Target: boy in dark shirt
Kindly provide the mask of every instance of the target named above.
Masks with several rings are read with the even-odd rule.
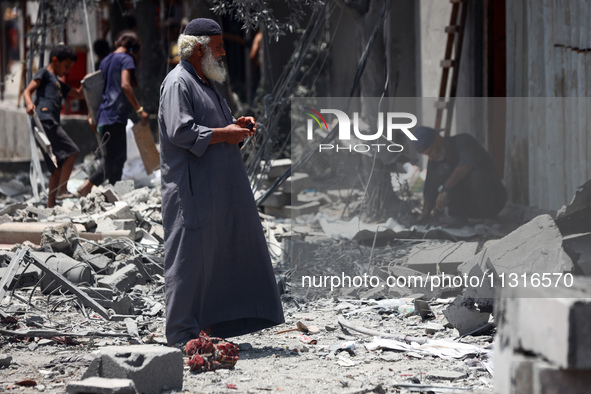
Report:
[[[79,152],[78,148],[60,125],[60,113],[63,99],[67,96],[77,98],[83,98],[82,87],[74,90],[58,78],[68,73],[78,58],[72,48],[64,45],[58,45],[50,53],[50,64],[45,68],[40,69],[33,77],[33,79],[24,91],[24,96],[27,114],[32,115],[36,110],[49,140],[58,165],[57,169],[49,156],[42,150],[45,162],[51,174],[49,181],[49,192],[47,206],[49,208],[54,207],[57,200],[74,196],[67,192],[67,183]],[[31,96],[37,90],[35,102],[33,102]]]

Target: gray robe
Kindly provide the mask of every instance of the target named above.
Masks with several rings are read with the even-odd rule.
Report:
[[[201,80],[189,62],[183,60],[168,74],[161,86],[158,118],[161,150],[162,194],[162,212],[165,237],[166,340],[172,345],[182,341],[198,337],[199,331],[211,325],[213,336],[230,337],[248,333],[285,322],[282,307],[262,227],[238,146],[226,143],[209,145],[213,128],[225,127],[234,121],[226,102],[217,91]]]

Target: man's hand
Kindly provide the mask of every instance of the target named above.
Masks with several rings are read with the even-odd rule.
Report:
[[[93,133],[98,134],[97,129],[97,125],[94,124],[91,116],[89,114],[87,119],[89,126],[93,132]]]
[[[438,210],[442,210],[448,205],[449,201],[449,196],[447,191],[442,191],[439,195],[436,201],[436,209]]]
[[[148,124],[149,120],[149,114],[145,111],[141,111],[139,114],[141,118],[141,124],[145,125]]]
[[[235,124],[243,128],[245,128],[250,125],[252,124],[251,132],[250,132],[249,136],[253,137],[256,132],[257,128],[257,125],[255,120],[253,116],[249,116],[247,117],[241,117],[236,120]]]
[[[36,106],[31,102],[27,104],[26,109],[27,114],[31,116],[33,115],[36,109]]]
[[[237,123],[233,123],[223,128],[217,128],[213,129],[212,137],[209,144],[214,144],[224,142],[232,144],[237,144],[243,141],[250,135],[251,135],[252,131],[246,128],[241,127]]]

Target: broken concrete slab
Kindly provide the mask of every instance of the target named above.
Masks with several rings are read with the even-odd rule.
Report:
[[[97,377],[92,377],[79,381],[73,381],[68,383],[66,387],[66,392],[69,394],[136,394],[137,392],[134,382],[130,379],[113,379]]]
[[[539,355],[557,367],[577,369],[591,369],[591,338],[588,334],[591,330],[591,278],[575,277],[571,286],[565,287],[564,282],[556,276],[551,277],[552,286],[502,288],[496,300],[495,317],[502,344],[513,350],[517,349]],[[570,278],[565,277],[569,286]],[[555,280],[559,281],[557,288]]]
[[[130,264],[110,275],[102,278],[98,280],[99,287],[106,287],[123,292],[127,291],[137,284],[146,284],[146,278],[142,276],[137,267],[133,264]]]
[[[514,273],[518,274],[527,273],[560,273],[573,271],[574,266],[572,261],[562,248],[562,236],[552,218],[548,215],[540,215],[501,239],[458,267],[458,271],[462,274],[469,275],[470,271],[474,266],[479,265],[483,272],[493,267],[499,275]],[[486,267],[489,260],[492,267]]]
[[[164,390],[181,390],[183,383],[183,359],[181,351],[175,348],[152,345],[134,345],[130,346],[114,346],[100,348],[100,355],[90,365],[82,378],[99,377],[123,379],[130,379],[134,382],[138,392],[147,394],[158,393]]]
[[[478,247],[478,242],[456,242],[454,243],[444,243],[436,245],[416,245],[409,254],[409,258],[405,265],[408,268],[432,275],[442,272],[449,274],[455,274],[459,265],[465,262],[474,256]]]

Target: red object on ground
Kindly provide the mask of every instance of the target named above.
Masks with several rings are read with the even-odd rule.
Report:
[[[189,359],[188,364],[190,367],[191,371],[212,371],[223,368],[230,369],[234,367],[238,360],[239,356],[239,348],[234,344],[227,342],[220,338],[214,337],[210,337],[202,330],[198,338],[191,340],[186,344],[185,351]]]

